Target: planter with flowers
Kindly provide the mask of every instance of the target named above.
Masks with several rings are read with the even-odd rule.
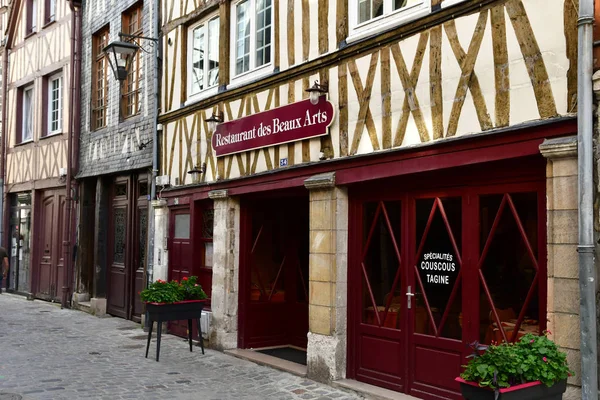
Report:
[[[558,349],[555,343],[547,337],[551,333],[547,331],[541,336],[526,334],[516,343],[505,343],[487,346],[483,346],[476,343],[472,345],[474,353],[465,370],[457,380],[460,384],[463,397],[467,400],[560,400],[565,392],[567,379],[572,373],[567,365],[566,354]]]
[[[185,277],[179,282],[175,280],[168,282],[160,279],[150,284],[147,288],[140,292],[140,298],[146,305],[146,311],[149,324],[148,338],[146,352],[147,358],[152,333],[153,323],[157,321],[157,351],[156,360],[159,361],[162,322],[180,320],[188,320],[188,335],[190,350],[192,352],[192,321],[196,319],[203,355],[204,351],[200,322],[201,314],[207,297],[201,286],[197,282],[197,276]]]

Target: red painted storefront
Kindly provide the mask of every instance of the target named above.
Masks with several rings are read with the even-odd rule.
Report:
[[[200,233],[206,209],[210,209],[209,191],[227,189],[229,195],[241,198],[238,336],[238,345],[243,348],[289,344],[302,347],[306,342],[301,337],[308,329],[308,320],[305,266],[289,263],[290,257],[308,250],[301,233],[309,230],[301,223],[308,213],[308,192],[304,187],[305,179],[320,173],[335,172],[335,185],[348,187],[349,200],[347,377],[425,398],[460,398],[453,378],[459,374],[469,352],[468,344],[474,341],[515,340],[524,332],[545,330],[546,312],[546,226],[545,161],[539,152],[539,145],[547,138],[571,135],[576,131],[576,121],[570,118],[543,122],[522,127],[452,139],[420,147],[314,163],[245,178],[163,192],[171,211],[171,228],[176,215],[188,213],[192,222],[189,237],[170,240],[170,277],[202,272],[177,270],[177,252],[198,259],[204,239]],[[257,273],[257,251],[262,245],[272,250],[270,283],[262,282]]]

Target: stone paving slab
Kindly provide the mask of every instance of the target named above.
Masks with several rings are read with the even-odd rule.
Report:
[[[204,400],[251,399],[274,399],[291,400],[300,399],[333,400],[360,399],[357,395],[284,372],[261,366],[209,349],[202,355],[199,346],[190,354],[187,341],[171,335],[162,335],[160,362],[154,360],[156,344],[153,339],[148,360],[145,356],[146,334],[136,323],[118,318],[98,318],[79,311],[63,309],[56,305],[40,301],[28,301],[21,297],[4,293],[0,295],[0,399],[9,398],[9,394],[16,394],[27,400],[97,399],[102,400],[131,399],[200,399]]]

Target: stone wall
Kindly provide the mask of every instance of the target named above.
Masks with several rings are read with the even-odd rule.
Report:
[[[304,184],[310,191],[310,209],[309,308],[309,326],[307,356],[308,377],[323,382],[328,382],[345,377],[346,368],[347,304],[347,264],[348,230],[348,197],[346,188],[335,187],[335,173],[328,173],[308,178]]]
[[[211,346],[221,350],[237,348],[238,340],[238,310],[239,288],[240,222],[240,198],[228,196],[227,190],[216,190],[209,193],[209,197],[214,200],[214,219],[213,242],[214,248],[211,304],[212,312],[212,329],[209,333]]]
[[[547,201],[547,255],[548,283],[547,304],[548,330],[553,333],[550,337],[566,353],[570,368],[576,373],[568,380],[569,386],[563,399],[581,399],[581,376],[579,300],[579,276],[577,247],[578,239],[578,178],[577,137],[571,137],[546,140],[540,147],[540,151],[547,159],[546,181]]]

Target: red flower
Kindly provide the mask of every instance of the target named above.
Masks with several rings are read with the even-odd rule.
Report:
[[[530,343],[534,343],[535,341],[536,340],[532,339],[531,338]]]
[[[173,282],[178,283],[178,281],[177,280],[173,280]]]
[[[185,277],[181,280],[186,281],[188,280],[188,277]]]
[[[543,361],[546,362],[547,362],[547,358],[545,357],[543,357]]]
[[[196,284],[194,286],[196,287],[200,285]]]

